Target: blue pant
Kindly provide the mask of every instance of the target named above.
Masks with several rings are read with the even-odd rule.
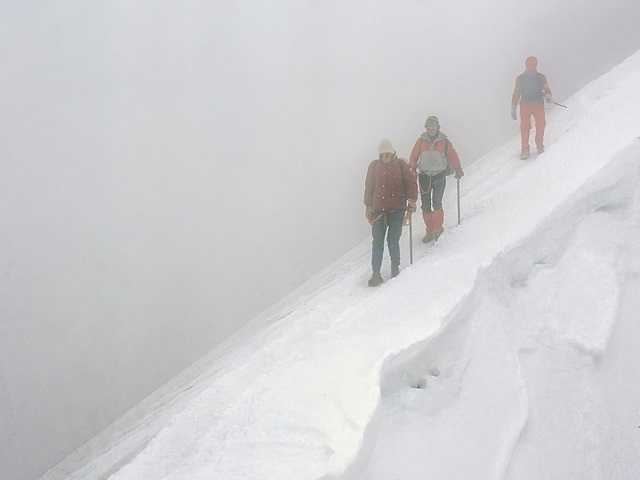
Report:
[[[444,171],[439,174],[432,176],[422,173],[419,174],[419,184],[421,196],[421,210],[424,212],[431,212],[433,207],[433,211],[442,209],[442,201],[446,184],[446,175]]]
[[[398,210],[396,211],[386,212],[379,220],[372,225],[372,257],[371,262],[373,272],[380,272],[384,251],[384,240],[386,234],[388,247],[392,265],[400,265],[400,252],[399,241],[402,231],[402,225],[405,215],[405,210]],[[381,212],[373,212],[374,217]]]

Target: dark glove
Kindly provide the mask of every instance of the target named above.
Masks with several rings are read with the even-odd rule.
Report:
[[[456,179],[459,179],[463,177],[464,175],[464,173],[461,167],[456,167],[455,170],[455,175],[454,175]]]
[[[516,105],[512,105],[511,108],[511,117],[513,120],[517,120],[516,109]]]
[[[545,94],[545,99],[546,103],[551,103],[553,102],[553,98],[551,94]]]

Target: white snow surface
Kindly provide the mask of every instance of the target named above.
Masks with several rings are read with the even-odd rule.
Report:
[[[401,239],[403,266],[400,276],[372,289],[365,285],[370,271],[370,238],[361,244],[162,389],[48,473],[42,479],[180,480],[425,479],[640,479],[640,360],[636,352],[640,339],[640,51],[566,101],[567,108],[548,107],[547,152],[523,162],[518,157],[519,137],[468,165],[460,182],[461,224],[456,223],[456,182],[450,177],[445,197],[446,231],[436,245],[423,245],[421,216],[413,215],[413,265],[409,265],[408,228]]]

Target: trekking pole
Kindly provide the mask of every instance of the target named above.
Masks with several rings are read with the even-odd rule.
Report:
[[[413,212],[409,211],[409,236],[410,264],[413,265],[413,244],[412,225],[412,213]]]
[[[561,104],[554,101],[552,103],[559,106],[565,108],[569,108],[566,106]]]
[[[412,211],[410,205],[406,210],[405,216],[402,225],[404,226],[409,225],[409,241],[410,259],[410,263],[413,264],[413,252],[412,229]]]
[[[457,179],[457,206],[458,220],[458,224],[459,226],[461,221],[460,206],[460,179]]]

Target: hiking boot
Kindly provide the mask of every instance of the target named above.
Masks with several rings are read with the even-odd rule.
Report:
[[[444,212],[441,208],[433,211],[433,226],[434,224],[433,237],[436,242],[444,230],[443,228],[444,218]]]
[[[384,282],[383,281],[380,272],[373,272],[371,277],[368,282],[368,285],[371,287],[379,285]]]
[[[538,154],[544,153],[545,149],[543,144],[537,144],[536,146]]]
[[[397,277],[399,274],[399,265],[393,265],[392,263],[391,268],[391,278]]]
[[[423,243],[429,243],[433,238],[433,212],[429,211],[430,212],[423,212],[423,218],[425,225],[426,229],[426,233],[422,240]]]
[[[520,156],[521,160],[525,160],[529,158],[530,154],[529,150],[522,150]]]

